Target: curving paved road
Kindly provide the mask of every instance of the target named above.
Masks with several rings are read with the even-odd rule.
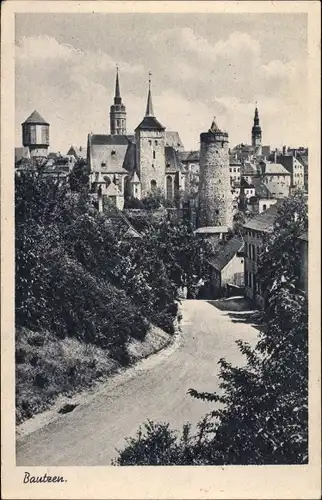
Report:
[[[234,341],[242,338],[253,343],[256,338],[257,331],[249,324],[234,322],[228,313],[221,311],[206,301],[188,300],[182,304],[183,320],[182,324],[183,338],[179,347],[158,354],[130,371],[128,375],[115,377],[112,383],[108,383],[89,401],[84,401],[71,413],[59,416],[55,421],[17,441],[17,465],[42,466],[89,466],[110,465],[111,460],[116,454],[115,448],[123,448],[125,436],[134,435],[139,425],[147,419],[170,422],[171,426],[178,429],[188,420],[194,425],[210,408],[209,403],[196,400],[187,395],[187,390],[192,387],[198,390],[211,391],[218,389],[218,360],[223,357],[236,364],[243,364],[243,358]]]

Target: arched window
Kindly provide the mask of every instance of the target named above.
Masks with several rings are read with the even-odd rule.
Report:
[[[166,196],[168,200],[172,200],[173,198],[173,181],[171,176],[167,176],[166,181]]]
[[[151,184],[151,190],[154,191],[155,191],[155,190],[157,186],[157,182],[155,180],[151,180],[150,186]]]
[[[156,154],[154,150],[153,152],[153,159],[157,158],[156,157]]]
[[[267,207],[265,203],[263,206],[263,210],[265,211]]]

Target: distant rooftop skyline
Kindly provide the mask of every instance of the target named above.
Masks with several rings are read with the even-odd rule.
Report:
[[[240,143],[251,144],[251,131],[256,103],[258,107],[264,145],[269,144],[273,147],[307,145],[308,102],[307,89],[307,20],[305,14],[213,14],[16,14],[16,111],[15,138],[16,146],[21,146],[21,124],[36,109],[50,125],[50,150],[66,153],[71,144],[86,146],[88,132],[109,134],[109,108],[113,101],[115,87],[116,65],[119,69],[121,95],[127,111],[127,133],[131,134],[145,116],[149,74],[152,73],[151,89],[155,117],[169,130],[178,131],[187,150],[199,149],[199,134],[208,130],[215,115],[219,127],[228,131],[230,147]]]

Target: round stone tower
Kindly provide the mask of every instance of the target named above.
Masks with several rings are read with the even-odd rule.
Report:
[[[49,139],[49,123],[45,121],[39,113],[35,110],[22,124],[22,138],[23,146],[29,148],[30,153],[31,157],[45,157],[48,155]]]
[[[229,167],[228,133],[219,129],[214,119],[208,132],[200,133],[200,168],[199,191],[199,210],[198,227],[213,226],[222,226],[231,227],[233,215],[233,199],[231,189]]]

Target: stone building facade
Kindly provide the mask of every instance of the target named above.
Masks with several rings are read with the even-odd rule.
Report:
[[[199,192],[199,209],[198,226],[222,226],[231,227],[233,215],[233,199],[231,189],[229,166],[228,133],[221,130],[219,128],[214,120],[208,132],[201,133],[200,138],[200,169]]]
[[[272,231],[278,208],[278,204],[276,203],[263,212],[244,224],[244,270],[245,292],[245,296],[253,301],[261,308],[263,308],[265,303],[265,291],[261,286],[258,275],[258,265],[259,257],[263,249],[263,238],[265,234]]]
[[[146,111],[145,117],[135,130],[136,154],[136,161],[138,176],[141,183],[141,196],[144,197],[159,188],[164,194],[165,190],[165,172],[166,168],[165,153],[165,127],[155,118],[153,110],[151,90],[149,80],[149,87]]]

